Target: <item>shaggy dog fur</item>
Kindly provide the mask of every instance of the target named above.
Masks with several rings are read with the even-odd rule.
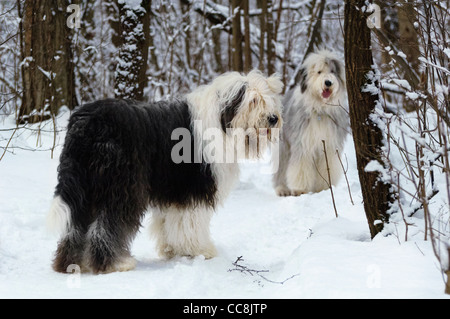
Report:
[[[130,244],[141,224],[145,212],[149,206],[153,213],[153,220],[150,229],[156,238],[159,254],[169,258],[177,255],[215,257],[216,251],[210,237],[209,224],[213,212],[225,199],[238,177],[238,163],[214,162],[201,142],[205,130],[212,127],[219,131],[223,140],[234,139],[230,129],[240,129],[246,131],[246,147],[251,147],[251,140],[259,136],[262,128],[266,137],[270,137],[270,131],[281,127],[281,101],[279,95],[282,89],[282,83],[277,75],[267,78],[257,71],[252,71],[247,75],[231,72],[218,77],[210,85],[202,86],[179,101],[146,104],[129,100],[108,99],[84,105],[71,116],[58,171],[58,182],[53,203],[48,218],[50,228],[59,228],[61,235],[53,265],[54,270],[64,273],[71,264],[80,265],[81,270],[103,273],[133,269],[136,263],[130,252]],[[194,151],[190,154],[181,154],[184,161],[174,160],[173,150],[179,141],[173,139],[173,132],[180,129],[190,133],[188,142]],[[225,147],[234,154],[234,144],[227,142]],[[258,157],[263,150],[246,153]]]
[[[300,71],[302,76],[299,84],[285,96],[283,117],[285,121],[280,142],[280,149],[279,168],[275,175],[273,180],[276,193],[280,196],[298,196],[305,193],[314,192],[319,192],[330,187],[328,176],[325,154],[322,141],[325,141],[328,166],[331,177],[331,185],[335,185],[343,172],[336,152],[342,152],[348,129],[348,113],[346,109],[346,92],[344,74],[344,68],[339,57],[328,50],[322,50],[311,54],[305,59]]]

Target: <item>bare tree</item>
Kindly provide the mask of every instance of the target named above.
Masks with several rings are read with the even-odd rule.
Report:
[[[275,59],[274,30],[273,7],[273,0],[267,0],[266,28],[267,42],[266,46],[267,52],[267,73],[272,75],[275,71]]]
[[[397,69],[392,62],[392,51],[384,48],[391,48],[390,45],[403,57],[409,73],[413,72],[417,78],[420,74],[420,50],[417,31],[414,25],[418,20],[417,11],[417,3],[409,2],[406,0],[397,1],[390,0],[386,1],[377,1],[377,5],[381,7],[381,17],[382,22],[378,31],[381,53],[381,68],[384,74],[393,77],[402,76],[406,71]],[[385,91],[385,97],[390,102],[402,103],[404,107],[407,111],[411,112],[416,110],[414,102],[391,90],[390,92]],[[386,44],[387,39],[391,45]],[[382,32],[382,39],[380,35]]]
[[[23,31],[22,70],[23,85],[22,104],[19,111],[18,122],[36,122],[49,119],[52,114],[56,114],[63,105],[72,110],[77,104],[75,92],[74,69],[72,47],[72,32],[66,25],[66,9],[69,4],[68,0],[57,0],[50,2],[39,0],[27,0],[24,5],[22,23]]]
[[[244,71],[249,72],[252,68],[252,59],[251,44],[250,27],[249,6],[249,0],[244,0],[242,2],[244,18],[244,28],[245,26],[244,41],[245,44],[244,49],[244,57],[245,55],[244,64]]]
[[[147,78],[146,76],[149,46],[150,18],[151,0],[142,0],[139,6],[133,8],[127,3],[119,3],[119,8],[120,24],[119,33],[121,41],[117,67],[115,77],[116,81],[115,86],[115,93],[116,97],[125,98],[130,98],[138,100],[142,100],[144,96],[144,89],[147,84]]]
[[[373,115],[384,127],[383,131],[387,139],[384,147],[386,163],[388,167],[384,180],[389,182],[398,195],[394,203],[401,213],[405,231],[404,240],[410,240],[408,230],[410,226],[418,227],[420,222],[423,229],[423,240],[430,241],[436,258],[440,261],[442,274],[449,272],[449,258],[448,251],[450,235],[449,230],[448,210],[450,199],[450,172],[448,139],[450,123],[449,118],[450,101],[448,90],[436,89],[449,87],[449,69],[448,42],[449,36],[447,7],[443,3],[402,1],[396,3],[390,1],[383,4],[382,11],[389,19],[382,20],[393,22],[383,24],[381,29],[371,29],[378,39],[383,72],[380,76],[383,89],[382,108],[378,108]],[[432,200],[437,194],[446,197],[446,204],[436,208],[436,200]],[[443,184],[436,183],[435,172],[445,179]],[[446,291],[449,291],[449,280],[447,275]],[[401,17],[407,10],[411,13]],[[401,162],[396,161],[400,156]]]
[[[304,60],[308,55],[308,54],[312,52],[321,45],[322,41],[321,34],[322,30],[322,23],[323,15],[325,10],[326,0],[314,0],[311,5],[311,15],[312,19],[308,29],[308,35],[309,41],[306,50],[304,54]]]
[[[275,69],[275,63],[274,32],[273,8],[273,4],[272,0],[258,0],[257,3],[258,7],[261,9],[260,18],[260,41],[259,60],[260,58],[259,69],[263,71],[267,70],[267,73],[270,74],[274,73]]]
[[[232,0],[231,2],[232,16],[233,14],[232,23],[232,47],[231,51],[232,53],[233,69],[236,71],[243,71],[244,67],[243,68],[242,49],[242,42],[243,38],[241,28],[241,17],[240,10],[241,12],[242,1],[236,0]]]
[[[323,15],[325,10],[326,0],[312,0],[310,9],[311,21],[309,26],[307,35],[308,41],[303,57],[303,61],[307,56],[317,48],[320,47],[322,40],[321,34],[322,30],[322,23]],[[289,89],[293,89],[299,82],[302,75],[300,71],[301,67],[297,67],[294,76],[294,80],[289,85]]]
[[[390,185],[381,180],[381,172],[377,170],[366,170],[368,163],[377,163],[379,167],[384,168],[383,151],[383,134],[371,115],[380,100],[379,93],[379,83],[375,76],[375,72],[372,68],[373,62],[371,47],[371,32],[367,25],[368,14],[364,12],[366,0],[347,0],[345,4],[345,10],[344,14],[345,22],[344,30],[346,73],[349,103],[350,119],[357,159],[357,166],[364,203],[364,207],[372,238],[383,229],[384,223],[388,222],[389,218],[388,210],[393,199],[390,189]],[[364,90],[369,85],[372,90]]]

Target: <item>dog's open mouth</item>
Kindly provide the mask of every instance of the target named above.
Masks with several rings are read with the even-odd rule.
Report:
[[[327,88],[326,90],[325,88],[322,92],[322,96],[324,99],[328,99],[331,96],[332,92],[331,90]]]

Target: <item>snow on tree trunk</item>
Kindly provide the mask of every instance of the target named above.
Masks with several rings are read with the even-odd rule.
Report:
[[[121,39],[121,43],[117,60],[117,66],[115,74],[115,96],[118,98],[127,98],[139,100],[143,100],[143,91],[147,84],[147,79],[146,75],[148,55],[148,48],[151,2],[150,0],[118,0],[120,20],[119,33]]]
[[[367,0],[347,0],[345,6],[345,23],[344,30],[346,73],[350,118],[357,160],[357,165],[367,220],[372,238],[383,229],[384,223],[388,222],[389,218],[388,211],[393,198],[390,190],[391,186],[380,179],[384,170],[383,155],[383,147],[384,141],[383,134],[374,115],[374,110],[380,104],[379,83],[373,69],[373,58],[371,48],[371,32],[367,25],[367,19],[370,13],[364,13],[367,4]]]

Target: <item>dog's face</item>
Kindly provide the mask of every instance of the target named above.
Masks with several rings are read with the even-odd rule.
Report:
[[[228,138],[239,138],[243,133],[245,136],[245,158],[259,158],[264,152],[269,142],[273,142],[277,140],[279,136],[279,131],[282,126],[282,106],[280,94],[282,90],[283,86],[279,76],[273,75],[269,77],[264,77],[259,71],[253,70],[248,75],[243,76],[236,72],[230,73],[225,76],[231,85],[224,85],[225,92],[217,92],[223,104],[221,112],[221,125]]]
[[[313,98],[324,101],[322,102],[333,104],[340,96],[343,91],[345,91],[344,68],[338,57],[331,52],[326,50],[323,50],[316,53],[312,53],[306,58],[301,70],[302,74],[300,82],[300,87],[303,94],[310,94]]]

